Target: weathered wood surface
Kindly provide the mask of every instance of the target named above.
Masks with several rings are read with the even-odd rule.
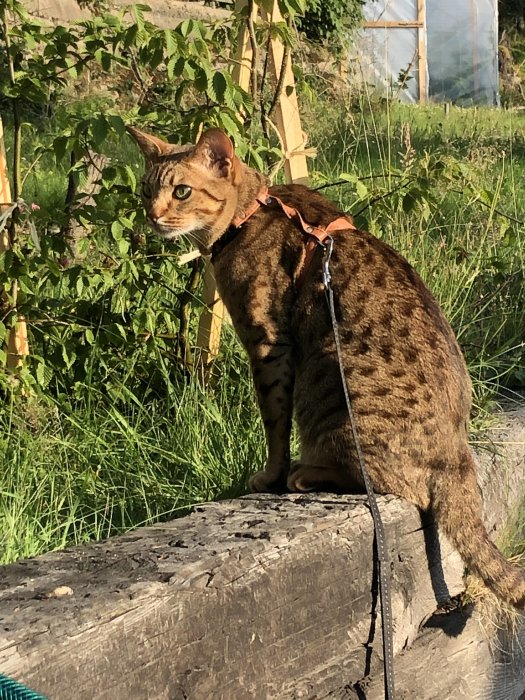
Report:
[[[380,622],[377,618],[375,636],[371,635],[372,527],[370,515],[362,497],[324,495],[256,496],[197,507],[192,515],[173,522],[140,529],[118,538],[20,562],[0,569],[0,670],[57,700],[74,698],[109,700],[203,699],[367,697],[371,700],[382,697]],[[525,688],[525,664],[507,666],[499,681],[512,685],[512,694],[498,695],[489,689],[492,682],[489,649],[480,645],[480,627],[476,619],[468,620],[461,637],[429,626],[407,652],[399,653],[414,642],[423,621],[433,615],[437,598],[460,592],[462,567],[458,557],[443,540],[440,557],[431,525],[422,526],[419,511],[394,497],[381,497],[380,503],[393,556],[393,607],[400,697],[424,699],[445,698],[502,698],[516,700]],[[489,454],[481,458],[490,515],[498,510],[496,503],[516,504],[524,475],[525,412],[507,416],[502,430],[491,432],[506,458],[495,462]],[[481,658],[486,671],[471,689],[467,669],[470,648]],[[452,688],[467,688],[463,694],[440,693],[434,685],[428,695],[429,676]],[[356,690],[368,675],[368,690]]]
[[[397,656],[395,665],[397,686],[401,691],[400,700],[522,700],[525,696],[525,625],[520,624],[512,635],[494,629],[494,622],[489,622],[473,607],[447,615],[437,613],[426,622],[411,648]],[[384,697],[382,677],[373,679],[366,687],[366,700],[380,700]]]

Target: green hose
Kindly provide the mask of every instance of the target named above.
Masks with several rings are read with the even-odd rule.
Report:
[[[12,679],[0,673],[0,700],[49,700],[46,697],[32,690]]]

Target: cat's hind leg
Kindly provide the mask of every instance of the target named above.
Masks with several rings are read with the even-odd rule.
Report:
[[[357,481],[348,467],[342,466],[321,466],[302,462],[298,462],[292,465],[287,481],[288,489],[293,492],[326,491],[344,493],[359,493],[363,492],[363,485]]]

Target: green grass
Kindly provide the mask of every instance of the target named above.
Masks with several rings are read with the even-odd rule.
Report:
[[[259,465],[264,448],[264,438],[251,386],[234,342],[227,330],[219,374],[205,390],[197,381],[182,381],[166,400],[142,405],[137,401],[119,407],[91,386],[90,402],[76,403],[68,410],[66,404],[44,405],[34,399],[13,403],[0,411],[0,442],[3,464],[0,486],[0,561],[5,562],[76,542],[103,538],[138,525],[183,513],[193,504],[204,500],[239,495],[243,490],[249,473]]]
[[[466,354],[478,401],[483,404],[501,384],[511,386],[525,382],[525,265],[525,117],[522,113],[489,109],[452,109],[449,116],[437,105],[412,107],[395,104],[386,109],[363,98],[357,109],[353,102],[348,105],[348,119],[342,119],[341,108],[326,109],[323,121],[312,120],[309,133],[319,152],[315,165],[322,181],[336,181],[341,172],[357,174],[381,193],[395,190],[398,181],[392,174],[407,173],[420,179],[426,177],[425,165],[439,159],[446,164],[427,192],[422,192],[420,202],[407,212],[395,193],[365,210],[358,221],[401,252],[411,261],[441,303],[456,332]],[[349,185],[325,190],[350,212],[361,209],[358,193]],[[425,198],[434,199],[424,217]]]
[[[75,398],[55,392],[54,396],[18,398],[0,408],[0,445],[3,466],[0,478],[0,561],[5,562],[87,540],[109,536],[134,526],[183,513],[195,502],[242,493],[249,473],[263,466],[265,455],[264,439],[245,356],[227,326],[214,378],[205,389],[193,378],[164,371],[154,394],[126,391],[126,373],[122,372],[122,396],[108,395],[96,375],[84,377]],[[345,104],[327,100],[304,109],[306,129],[319,154],[314,166],[317,182],[336,180],[342,172],[359,174],[372,196],[394,189],[400,172],[422,179],[429,156],[444,158],[449,175],[458,163],[468,167],[469,189],[465,177],[436,178],[431,206],[423,217],[426,194],[410,211],[404,211],[402,201],[395,193],[362,212],[368,227],[409,257],[441,302],[467,354],[479,408],[486,411],[495,390],[502,384],[510,387],[525,383],[524,341],[525,315],[525,238],[522,226],[498,214],[498,210],[520,220],[525,220],[525,116],[514,112],[453,109],[447,117],[440,106],[415,107],[375,105],[365,98]],[[42,227],[50,211],[60,206],[65,189],[63,174],[58,173],[49,159],[36,162],[26,182],[25,199],[42,205]],[[326,191],[351,212],[362,205],[362,194],[352,184]],[[119,154],[136,164],[138,155],[130,143],[121,147]],[[142,361],[143,348],[125,359],[128,369]],[[411,148],[407,149],[405,124],[409,124]]]

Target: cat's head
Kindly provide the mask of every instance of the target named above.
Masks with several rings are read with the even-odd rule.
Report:
[[[148,220],[155,230],[165,239],[172,240],[184,235],[189,236],[203,252],[208,252],[213,244],[229,226],[234,216],[237,205],[239,180],[242,176],[242,166],[235,155],[232,142],[219,128],[205,131],[195,146],[176,146],[132,127],[126,127],[142,151],[146,161],[146,170],[142,184],[142,196]]]

